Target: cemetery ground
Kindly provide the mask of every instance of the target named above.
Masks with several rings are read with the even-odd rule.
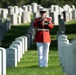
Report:
[[[33,46],[31,46],[31,48],[26,52],[25,53],[23,56],[23,57],[20,62],[19,62],[17,67],[11,67],[13,68],[8,67],[7,70],[7,75],[64,75],[63,70],[62,72],[62,67],[60,66],[58,56],[57,41],[57,35],[56,35],[58,30],[58,26],[55,26],[51,31],[52,42],[50,46],[49,59],[49,66],[45,68],[45,67],[42,68],[38,67],[38,57],[37,57],[38,55],[36,47],[36,46],[35,42]],[[29,29],[29,24],[27,25],[13,26],[12,26],[11,30],[9,30],[7,34],[5,36],[3,42],[3,47],[5,48],[9,47],[9,46],[12,42],[13,41],[14,41],[16,37],[21,36],[25,34],[26,34],[28,27]],[[76,20],[72,20],[74,21],[67,22],[65,28],[66,26],[66,35],[67,35],[69,40],[71,41],[72,39],[76,38]]]

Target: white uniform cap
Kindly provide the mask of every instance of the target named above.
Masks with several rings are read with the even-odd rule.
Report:
[[[45,8],[41,8],[40,11],[41,12],[46,12],[46,9]]]

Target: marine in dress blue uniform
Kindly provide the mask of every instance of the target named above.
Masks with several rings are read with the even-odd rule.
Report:
[[[36,42],[38,53],[39,66],[42,67],[48,67],[48,60],[49,48],[51,41],[51,37],[50,39],[51,36],[49,32],[50,31],[48,30],[53,28],[52,19],[51,17],[46,17],[46,10],[47,9],[43,8],[41,9],[40,10],[40,14],[41,16],[37,18],[35,18],[33,26],[37,28],[36,35]]]

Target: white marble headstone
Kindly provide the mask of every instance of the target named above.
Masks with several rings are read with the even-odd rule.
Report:
[[[13,14],[11,14],[10,17],[10,23],[14,25],[17,25],[18,23],[17,16],[19,16],[15,13]]]
[[[76,19],[76,10],[75,8],[72,12],[72,19]]]
[[[14,40],[16,41],[21,41],[22,43],[22,52],[24,55],[25,50],[24,49],[24,38],[23,37],[19,37]]]
[[[17,49],[17,61],[20,62],[20,46],[16,44],[12,44],[12,45],[9,46],[12,47],[13,47]]]
[[[22,15],[23,10],[20,6],[19,11],[19,16],[23,16]]]
[[[76,75],[75,71],[74,70],[74,65],[75,67],[74,62],[74,56],[72,47],[72,43],[71,45],[69,45],[65,48],[66,52],[66,56],[65,54],[66,58],[65,63],[65,74],[68,75]]]
[[[2,62],[0,61],[1,62],[1,66],[0,66],[2,69],[1,75],[6,75],[6,49],[1,47],[0,46],[0,50]]]
[[[22,16],[22,22],[25,23],[31,22],[31,19],[30,12],[23,11]]]
[[[33,13],[37,12],[37,3],[32,3],[32,11]]]
[[[7,9],[3,9],[1,12],[1,16],[3,19],[7,19],[8,14],[8,10]]]
[[[2,51],[0,49],[0,75],[2,75]]]
[[[66,67],[66,74],[69,75],[76,75],[76,39],[75,39],[70,43],[72,44],[68,49],[67,61],[66,59],[67,62]],[[69,67],[70,67],[70,68],[69,69]]]
[[[28,7],[25,5],[22,7],[24,11],[28,12]]]
[[[22,36],[24,39],[24,50],[27,51],[27,43],[28,45],[27,41],[28,43],[27,38],[26,36]]]
[[[60,49],[61,51],[61,58],[62,68],[64,72],[66,72],[67,60],[69,59],[67,59],[70,55],[71,57],[71,54],[69,48],[71,45],[70,43],[64,42],[63,42]],[[68,61],[68,65],[69,63],[71,61]],[[68,57],[68,55],[69,55],[69,56]]]
[[[8,16],[11,16],[9,15],[14,14],[14,7],[12,6],[8,6]]]
[[[6,53],[6,58],[7,60],[6,61],[7,67],[17,67],[17,49],[13,47],[9,47],[11,48],[7,48]]]
[[[51,5],[51,12],[54,12],[54,9],[55,5]]]
[[[28,9],[28,11],[32,13],[32,6],[31,5],[27,5]]]
[[[56,11],[52,12],[50,14],[51,18],[52,16],[53,23],[54,25],[58,25],[59,24],[58,15]]]
[[[17,18],[18,20],[18,24],[21,24],[21,18],[20,14]]]
[[[36,13],[32,13],[34,14],[34,18],[39,17],[40,17],[40,13],[38,12],[34,12]]]
[[[19,14],[19,10],[18,6],[14,6],[14,13]]]
[[[15,41],[13,42],[12,43],[12,44],[16,44],[20,46],[20,57],[21,59],[23,54],[22,49],[22,42],[20,41]]]

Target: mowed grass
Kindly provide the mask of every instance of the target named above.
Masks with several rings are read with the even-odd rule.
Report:
[[[49,55],[49,66],[47,67],[40,68],[38,65],[38,54],[36,49],[34,50],[29,50],[26,52],[25,53],[23,56],[24,57],[20,60],[22,61],[18,63],[18,67],[7,68],[7,75],[64,75],[64,72],[63,74],[62,69],[60,65],[59,66],[58,52],[59,51],[50,50]]]
[[[35,43],[32,47],[31,45],[31,48],[26,52],[25,53],[23,56],[23,57],[20,62],[19,62],[17,67],[11,67],[9,68],[8,66],[7,71],[7,75],[65,75],[63,71],[62,72],[62,67],[60,66],[58,56],[57,41],[57,36],[58,26],[55,26],[50,32],[51,34],[52,42],[50,46],[49,59],[49,65],[46,69],[45,67],[41,68],[38,66],[38,55],[36,45]],[[21,25],[19,26],[12,26],[11,30],[8,31],[4,38],[2,47],[6,47],[5,48],[9,47],[9,46],[12,42],[13,40],[14,42],[15,38],[26,34],[29,27],[29,25]],[[72,21],[71,21],[67,23],[66,24],[66,33],[65,33],[68,37],[68,38],[70,41],[75,38],[76,38],[76,20]]]

